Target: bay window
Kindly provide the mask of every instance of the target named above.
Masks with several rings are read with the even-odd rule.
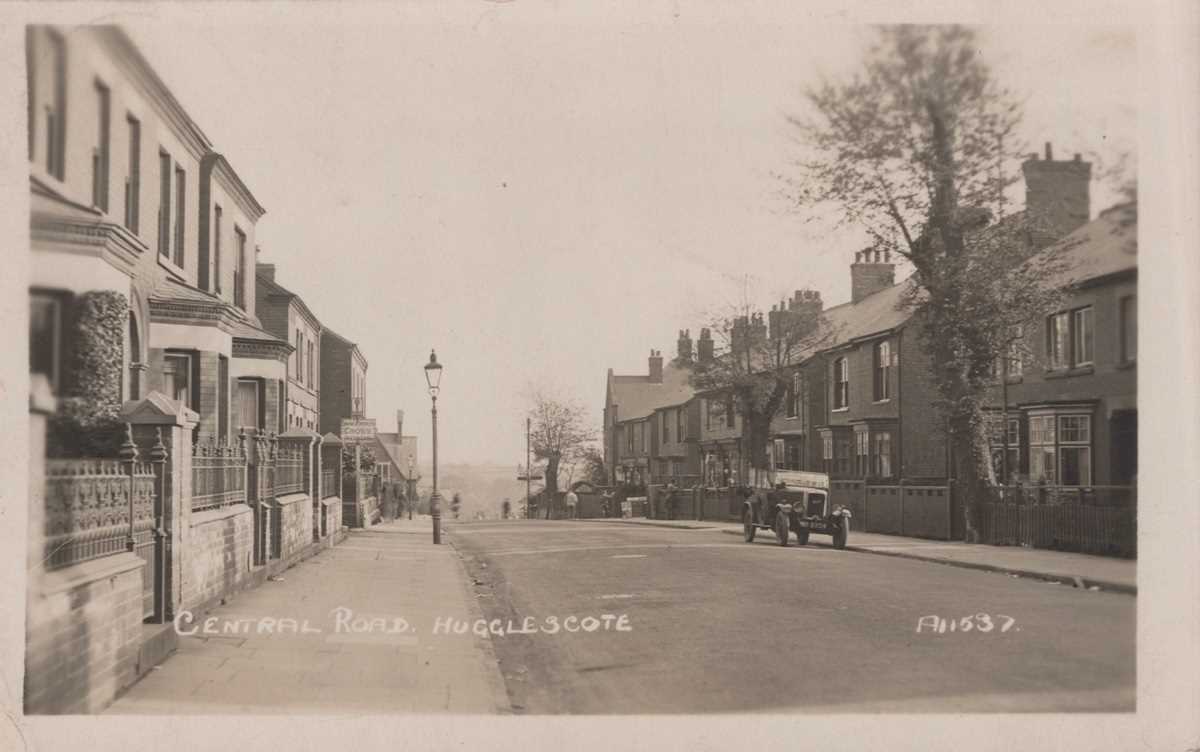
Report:
[[[891,456],[892,436],[890,431],[877,431],[872,434],[872,450],[871,454],[872,466],[871,474],[876,477],[883,478],[888,478],[892,476],[892,461]]]
[[[870,444],[868,430],[855,431],[855,451],[854,474],[858,477],[866,477],[869,473]]]
[[[1091,485],[1092,480],[1091,431],[1091,413],[1049,413],[1031,415],[1029,419],[1030,479],[1034,481],[1044,481],[1050,485],[1081,486]]]
[[[163,357],[162,379],[163,389],[169,397],[182,405],[191,409],[195,409],[193,398],[192,378],[192,358],[189,354],[169,353]]]
[[[238,409],[238,427],[250,430],[261,430],[263,426],[263,408],[261,396],[261,384],[259,380],[243,378],[237,381]]]
[[[990,457],[996,478],[1002,483],[1008,483],[1020,470],[1020,420],[1018,415],[1009,414],[1006,420],[1002,413],[998,412],[987,416],[988,437]]]

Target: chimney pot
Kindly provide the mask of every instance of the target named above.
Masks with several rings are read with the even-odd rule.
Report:
[[[1051,144],[1050,142],[1045,142],[1045,157],[1047,161],[1052,161],[1053,159]]]

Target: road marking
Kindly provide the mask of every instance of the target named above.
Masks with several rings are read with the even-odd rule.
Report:
[[[619,555],[614,555],[609,558],[621,559],[644,558],[648,556],[645,554],[623,554]]]

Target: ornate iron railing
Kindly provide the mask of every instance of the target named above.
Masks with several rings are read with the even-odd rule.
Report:
[[[200,442],[192,447],[192,492],[191,507],[193,512],[223,507],[246,502],[246,458],[244,446],[225,442]]]
[[[304,454],[306,450],[306,445],[283,440],[279,440],[274,459],[275,468],[274,483],[274,496],[280,496],[305,492],[307,487],[304,470],[305,466]]]
[[[52,570],[132,549],[132,544],[154,528],[155,474],[151,463],[129,462],[113,459],[80,459],[66,460],[48,459],[46,463],[45,501],[46,569]]]

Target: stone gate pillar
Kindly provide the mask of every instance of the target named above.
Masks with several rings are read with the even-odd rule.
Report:
[[[200,418],[196,412],[156,391],[152,391],[143,399],[126,402],[121,409],[120,420],[132,426],[133,438],[141,455],[147,457],[160,434],[168,453],[165,470],[163,508],[165,529],[166,586],[167,601],[164,605],[167,619],[171,619],[183,603],[183,553],[189,544],[192,490],[192,438]]]

